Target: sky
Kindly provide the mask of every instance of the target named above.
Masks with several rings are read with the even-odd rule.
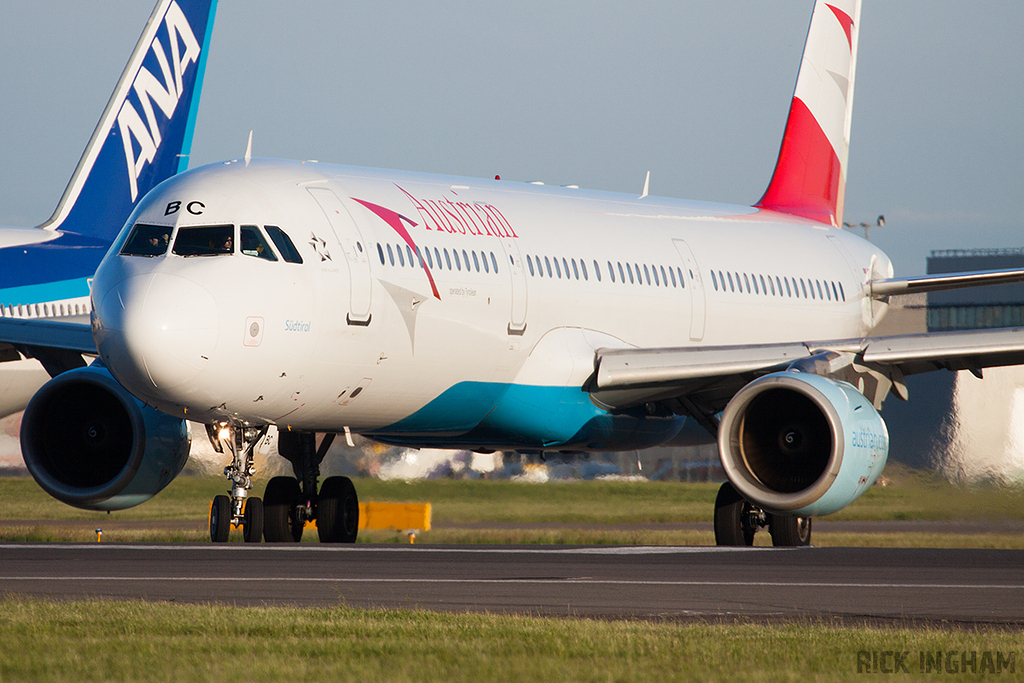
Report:
[[[191,166],[243,156],[248,131],[254,130],[253,156],[317,159],[324,162],[566,185],[639,194],[649,169],[651,194],[749,205],[759,200],[774,168],[813,2],[806,0],[705,3],[660,0],[632,2],[375,2],[220,0],[192,151]],[[845,219],[857,223],[886,215],[886,227],[872,229],[870,238],[889,254],[899,275],[924,274],[926,257],[932,249],[1023,247],[1024,238],[1024,3],[1014,0],[973,3],[944,0],[867,0],[862,11]],[[37,226],[51,215],[154,4],[146,0],[35,0],[0,5],[0,225]]]

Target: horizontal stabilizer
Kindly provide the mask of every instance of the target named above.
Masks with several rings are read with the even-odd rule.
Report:
[[[905,278],[893,278],[871,281],[865,285],[866,294],[872,298],[884,298],[890,296],[975,287],[1019,283],[1024,282],[1024,269],[1007,269],[1003,270],[966,272]]]

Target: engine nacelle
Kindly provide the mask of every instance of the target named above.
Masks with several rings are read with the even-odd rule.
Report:
[[[82,509],[109,511],[129,508],[146,501],[164,488],[182,469],[189,456],[191,436],[186,422],[145,406],[119,385],[104,367],[86,367],[62,373],[43,386],[32,399],[25,411],[21,428],[21,447],[26,466],[44,491],[63,502]]]
[[[868,400],[850,384],[810,374],[786,371],[768,375],[751,382],[736,394],[723,412],[719,430],[720,455],[726,474],[741,495],[769,512],[805,516],[825,515],[842,509],[870,487],[883,469],[888,454],[888,434],[884,421]]]

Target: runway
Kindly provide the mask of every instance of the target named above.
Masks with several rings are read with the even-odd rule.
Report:
[[[787,619],[807,617],[859,621],[986,623],[1024,625],[1024,551],[854,548],[724,549],[709,547],[408,546],[368,545],[345,546],[295,545],[108,545],[0,544],[0,594],[72,599],[93,597],[245,605],[347,606],[462,611],[509,612],[613,618]]]

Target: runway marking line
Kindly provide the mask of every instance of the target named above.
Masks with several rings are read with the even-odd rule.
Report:
[[[279,544],[207,544],[191,545],[185,544],[139,545],[106,543],[80,544],[0,544],[0,549],[7,550],[29,549],[64,550],[109,550],[113,549],[136,550],[165,550],[177,552],[183,549],[219,552],[265,550],[279,552],[406,552],[460,554],[565,554],[620,555],[719,553],[744,552],[799,552],[815,547],[728,547],[708,546],[686,547],[658,546],[618,546],[563,548],[460,548],[426,547],[411,548],[406,545],[387,546],[355,545]]]
[[[122,581],[145,582],[149,581],[170,582],[233,582],[355,583],[477,584],[534,584],[547,583],[591,585],[619,585],[684,586],[783,587],[803,588],[810,587],[836,588],[936,589],[995,590],[1024,590],[1024,585],[983,584],[979,585],[955,584],[887,583],[856,583],[736,581],[693,581],[617,580],[576,578],[560,579],[553,578],[533,579],[444,579],[422,578],[345,578],[323,577],[190,577],[80,576],[35,577],[25,576],[0,576],[0,584],[5,581]]]

